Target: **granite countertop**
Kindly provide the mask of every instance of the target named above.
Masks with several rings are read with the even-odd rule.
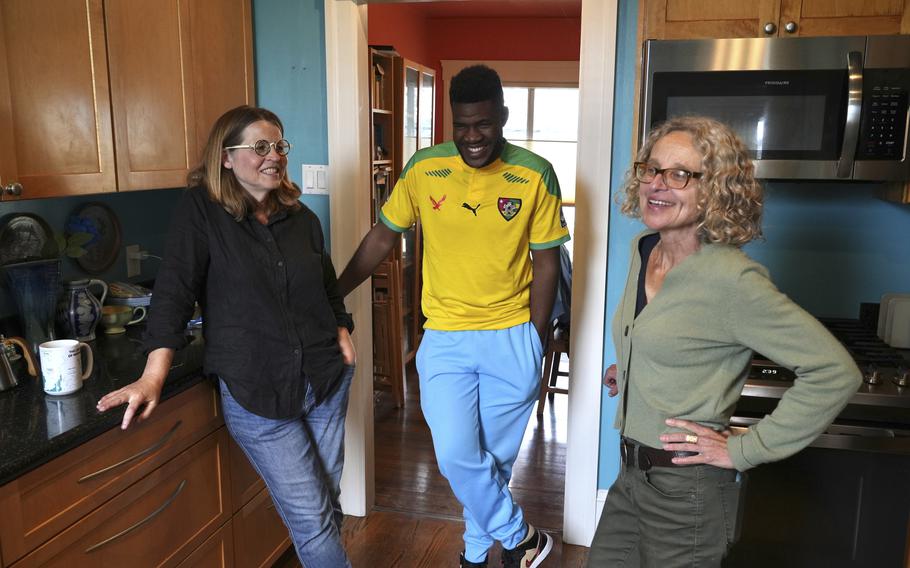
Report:
[[[145,325],[129,327],[127,333],[119,335],[105,335],[99,331],[96,340],[89,342],[94,356],[94,370],[80,391],[66,396],[52,396],[44,393],[40,379],[27,377],[16,387],[0,393],[0,486],[119,425],[126,409],[125,405],[103,413],[96,411],[96,402],[106,393],[122,387],[138,378],[144,368],[146,359],[140,340]],[[163,401],[202,381],[203,343],[201,332],[196,331],[187,336],[189,342],[187,347],[177,352],[162,393]]]

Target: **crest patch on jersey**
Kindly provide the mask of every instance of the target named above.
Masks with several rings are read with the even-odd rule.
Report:
[[[499,197],[497,207],[498,205],[498,210],[502,217],[507,221],[512,220],[520,211],[522,203],[522,199],[515,198]]]

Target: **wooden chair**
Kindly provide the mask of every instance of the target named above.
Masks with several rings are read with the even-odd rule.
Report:
[[[562,354],[569,355],[569,330],[551,325],[548,331],[549,339],[543,365],[538,404],[537,409],[537,415],[542,415],[546,398],[549,394],[552,401],[553,393],[568,394],[568,388],[557,388],[557,381],[560,376],[569,377],[569,372],[560,370],[560,362]]]

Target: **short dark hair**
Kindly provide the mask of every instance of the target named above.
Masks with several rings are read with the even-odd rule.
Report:
[[[499,76],[496,71],[486,65],[474,65],[463,69],[452,78],[449,91],[450,104],[467,103],[474,103],[486,101],[492,101],[500,108],[504,107],[504,100],[502,84]]]

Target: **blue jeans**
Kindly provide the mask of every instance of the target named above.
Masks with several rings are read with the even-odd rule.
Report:
[[[219,381],[225,422],[230,433],[265,482],[278,512],[288,528],[300,561],[307,567],[322,568],[351,567],[341,543],[340,532],[343,516],[339,503],[340,483],[344,458],[344,428],[350,387],[354,372],[354,366],[346,366],[339,385],[321,404],[317,405],[308,386],[303,409],[298,417],[282,420],[268,419],[247,411],[236,402],[223,381]]]
[[[538,333],[532,324],[524,323],[507,329],[474,331],[452,331],[426,330],[417,355],[422,410],[431,432],[439,469],[448,480],[455,496],[464,507],[465,531],[465,559],[482,563],[494,541],[499,540],[506,549],[514,548],[525,536],[525,522],[521,508],[514,502],[508,487],[512,471],[533,406],[539,393],[542,347]]]

